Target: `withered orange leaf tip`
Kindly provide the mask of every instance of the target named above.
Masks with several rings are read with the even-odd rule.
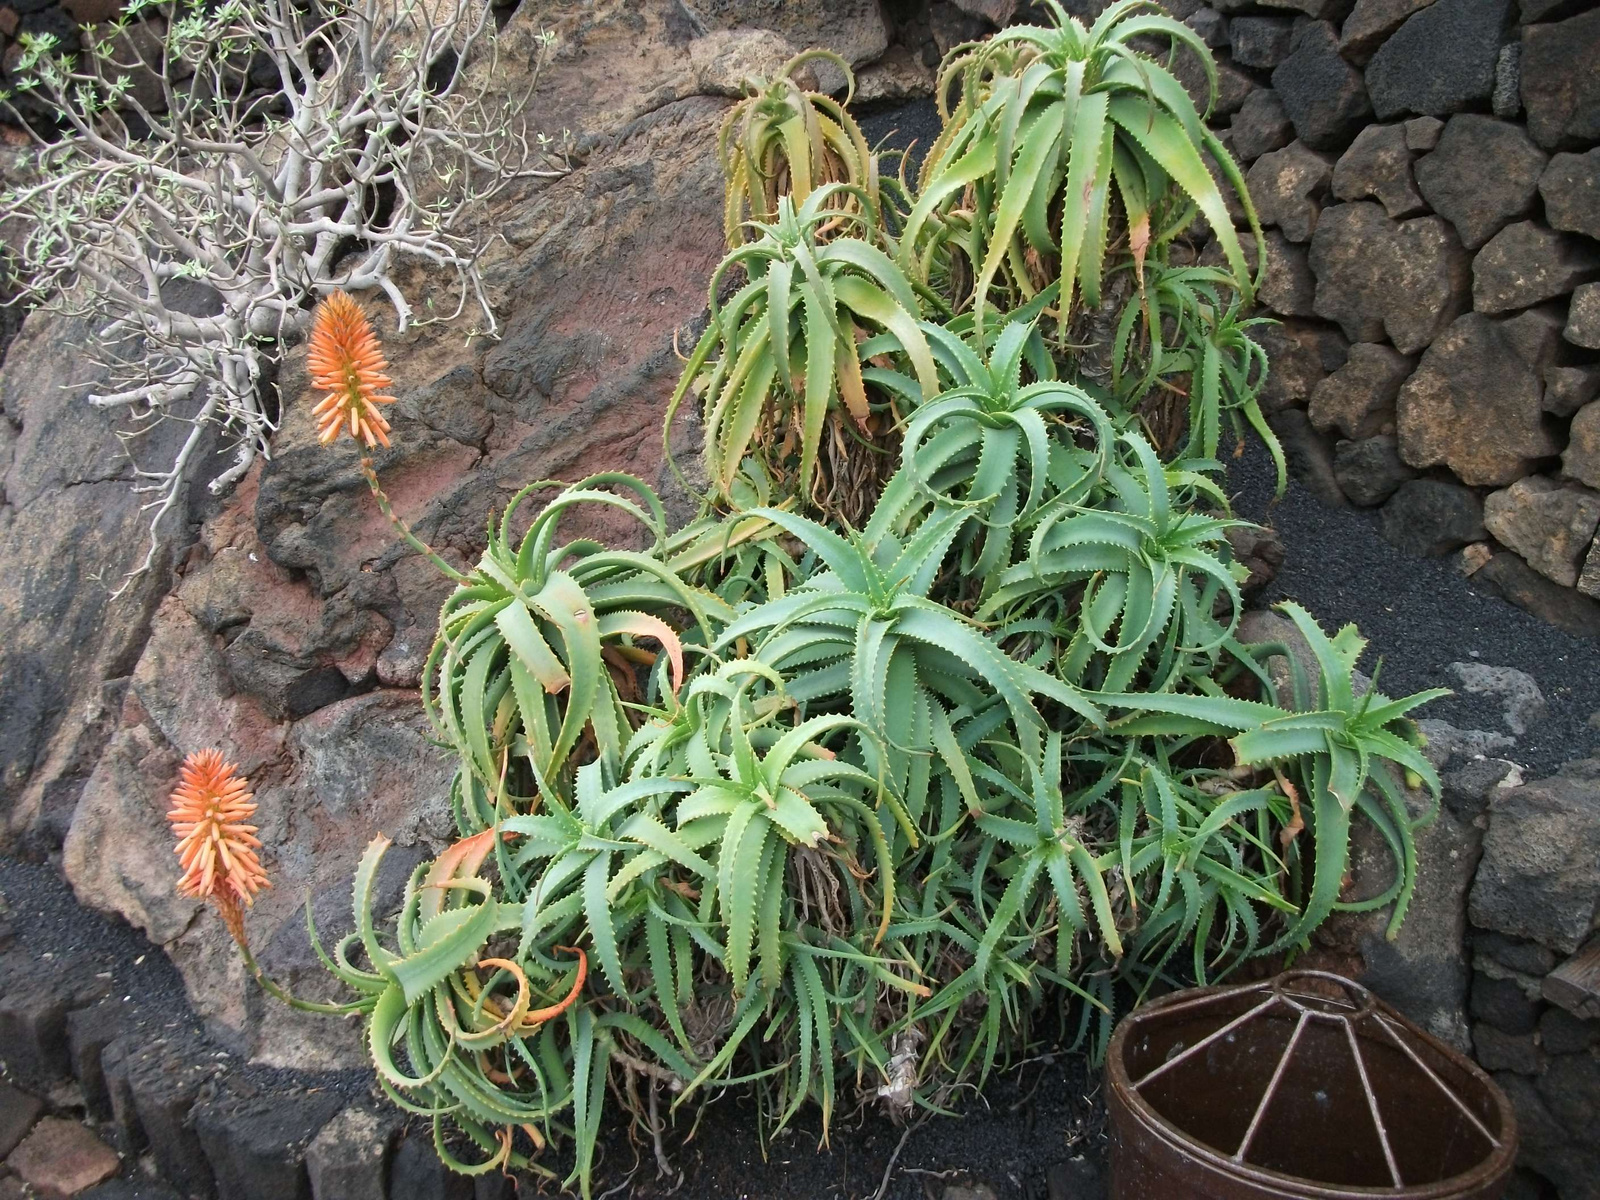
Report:
[[[312,411],[317,420],[319,440],[327,445],[344,431],[370,449],[379,444],[388,447],[390,425],[376,406],[394,402],[394,397],[380,394],[392,385],[380,344],[360,304],[340,289],[326,297],[315,310],[307,360],[314,389],[328,393]]]
[[[190,753],[180,771],[180,783],[171,795],[168,818],[177,841],[175,849],[184,870],[177,887],[181,894],[214,903],[235,940],[244,941],[242,908],[251,905],[258,891],[271,886],[256,852],[261,846],[255,825],[246,823],[256,810],[248,783],[216,748]]]

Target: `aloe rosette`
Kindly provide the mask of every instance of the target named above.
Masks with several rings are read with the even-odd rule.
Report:
[[[859,431],[868,430],[872,404],[862,372],[858,335],[892,331],[922,391],[930,395],[939,390],[938,375],[925,337],[917,322],[923,314],[922,300],[898,267],[874,242],[876,226],[869,212],[836,213],[827,206],[847,185],[827,185],[799,204],[786,196],[779,201],[777,221],[758,227],[758,239],[731,252],[713,275],[709,290],[710,322],[694,350],[668,408],[667,427],[692,386],[702,389],[704,455],[714,496],[732,503],[736,480],[747,454],[754,453],[772,478],[787,478],[794,495],[812,496],[819,452],[829,418],[846,420]],[[749,279],[725,304],[717,300],[724,280],[737,268]],[[818,228],[837,221],[860,234],[818,241]]]
[[[847,110],[856,84],[848,63],[835,52],[813,48],[792,57],[771,77],[746,80],[744,98],[730,109],[719,131],[718,151],[725,182],[725,236],[731,249],[746,240],[750,222],[769,223],[777,219],[782,198],[803,205],[813,191],[831,184],[849,184],[854,189],[830,192],[829,203],[847,212],[862,204],[875,209],[879,201],[876,162],[857,123]],[[847,82],[843,100],[803,87],[795,75],[811,63],[839,71]]]
[[[1198,209],[1213,229],[1246,304],[1253,292],[1252,279],[1219,186],[1202,155],[1215,162],[1225,183],[1240,197],[1260,246],[1260,231],[1240,171],[1172,71],[1138,50],[1140,39],[1157,39],[1195,55],[1204,69],[1208,96],[1216,91],[1215,63],[1196,33],[1146,0],[1122,0],[1106,9],[1090,28],[1068,15],[1058,0],[1043,0],[1051,26],[1010,26],[986,41],[954,48],[941,67],[937,92],[945,125],[922,167],[917,198],[899,242],[901,265],[922,278],[931,278],[936,255],[955,251],[967,260],[975,312],[981,328],[993,281],[1002,275],[1020,304],[1051,283],[1058,283],[1060,309],[1067,312],[1078,289],[1088,307],[1098,306],[1117,197],[1127,252],[1137,266],[1187,227]],[[959,84],[960,101],[951,109],[946,97]]]

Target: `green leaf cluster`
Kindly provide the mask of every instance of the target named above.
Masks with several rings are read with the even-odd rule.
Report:
[[[381,838],[356,876],[356,931],[324,959],[356,995],[383,1086],[413,1111],[433,1116],[441,1152],[460,1170],[529,1167],[590,1188],[603,1111],[619,1104],[648,1135],[730,1087],[751,1090],[764,1139],[814,1104],[824,1140],[836,1111],[875,1096],[899,1116],[939,1111],[1045,1036],[1102,1047],[1117,1007],[1178,980],[1214,981],[1255,955],[1292,953],[1331,912],[1391,905],[1397,930],[1417,880],[1414,832],[1440,791],[1408,713],[1438,693],[1391,700],[1355,674],[1365,644],[1352,626],[1330,636],[1298,605],[1282,605],[1307,651],[1239,641],[1242,578],[1217,456],[1223,412],[1258,425],[1263,358],[1246,335],[1251,288],[1203,151],[1244,191],[1173,74],[1136,48],[1154,36],[1209,59],[1190,31],[1138,0],[1116,4],[1087,31],[1048,0],[1056,22],[954,50],[942,78],[962,93],[905,212],[858,182],[790,182],[769,196],[776,154],[852,144],[845,117],[784,82],[764,86],[729,120],[730,214],[771,204],[711,281],[710,316],[666,418],[692,393],[703,403],[708,496],[698,519],[675,531],[651,488],[624,475],[598,475],[559,492],[522,528],[527,489],[489,527],[485,554],[444,606],[422,693],[439,738],[460,761],[452,795],[459,842],[414,873],[400,912],[382,920],[371,905]],[[1089,379],[1063,341],[1075,305],[1100,303],[1117,254],[1138,285],[1115,320],[1108,387]],[[1341,898],[1353,821],[1370,822],[1392,854],[1393,880],[1381,895],[1355,903]],[[825,451],[842,425],[880,462],[846,518],[821,475],[848,465]],[[1138,397],[1187,379],[1187,442],[1159,448],[1140,419]],[[1167,253],[1196,210],[1220,233],[1228,269],[1180,265]],[[624,516],[642,531],[629,551],[557,529],[585,515]]]

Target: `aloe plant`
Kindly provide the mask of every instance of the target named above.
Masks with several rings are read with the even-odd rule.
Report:
[[[630,693],[635,683],[631,664],[644,655],[658,667],[651,675],[657,692],[676,691],[686,671],[682,638],[659,614],[673,610],[687,611],[702,630],[711,627],[711,611],[732,615],[716,596],[685,582],[666,559],[665,511],[654,493],[628,476],[602,473],[566,490],[537,516],[519,542],[513,538],[514,520],[527,496],[550,485],[537,482],[520,492],[505,509],[476,568],[446,601],[440,616],[440,633],[425,664],[422,699],[436,732],[459,751],[463,767],[453,796],[462,833],[476,833],[505,812],[519,781],[525,796],[537,788],[563,790],[570,760],[582,740],[588,753],[617,754],[631,729],[619,683]],[[611,551],[587,541],[556,543],[560,517],[581,504],[619,510],[641,523],[654,537],[652,552]],[[635,645],[641,639],[656,645],[663,656]]]
[[[1078,289],[1089,307],[1099,305],[1111,231],[1118,229],[1121,249],[1139,267],[1187,227],[1198,209],[1215,233],[1245,304],[1253,294],[1252,279],[1218,184],[1208,171],[1203,154],[1219,165],[1224,183],[1239,195],[1259,242],[1259,227],[1237,165],[1205,123],[1201,113],[1171,71],[1136,48],[1143,39],[1165,40],[1174,54],[1187,49],[1201,61],[1210,97],[1216,90],[1215,63],[1195,32],[1145,0],[1119,0],[1086,29],[1057,0],[1043,0],[1052,25],[1010,27],[984,42],[954,48],[941,67],[937,91],[945,127],[922,166],[919,195],[899,241],[901,266],[921,278],[931,278],[937,256],[954,253],[965,260],[979,326],[997,277],[1019,304],[1054,281],[1064,315]],[[948,94],[959,84],[960,100],[951,109]]]
[[[756,78],[745,81],[745,97],[730,109],[719,131],[718,153],[725,181],[725,234],[730,250],[746,240],[750,223],[769,224],[778,219],[780,199],[787,197],[802,205],[815,189],[831,184],[849,184],[853,189],[830,193],[831,202],[847,212],[862,204],[875,209],[878,203],[877,164],[857,123],[847,110],[856,84],[848,63],[833,51],[811,48],[789,59],[770,79]],[[805,89],[794,76],[812,62],[822,62],[843,73],[847,89],[842,102],[819,92]]]
[[[1275,462],[1279,495],[1286,487],[1286,463],[1280,443],[1268,425],[1258,400],[1269,370],[1266,354],[1249,330],[1271,322],[1269,318],[1246,316],[1242,300],[1234,291],[1234,278],[1227,271],[1208,267],[1174,267],[1158,263],[1150,273],[1141,292],[1141,305],[1129,305],[1120,319],[1113,344],[1112,385],[1126,407],[1139,409],[1151,395],[1183,395],[1173,380],[1187,381],[1186,425],[1188,437],[1181,453],[1190,457],[1217,458],[1224,417],[1242,442],[1244,422],[1258,434]]]
[[[873,411],[861,365],[858,338],[883,330],[893,331],[921,388],[929,394],[938,390],[936,367],[921,328],[922,301],[900,270],[874,242],[876,226],[869,210],[841,214],[828,206],[849,187],[835,184],[815,189],[803,203],[780,197],[776,222],[759,227],[758,239],[731,252],[713,275],[709,291],[711,318],[668,405],[667,427],[692,386],[703,390],[705,460],[714,495],[723,502],[733,502],[735,483],[747,454],[755,454],[768,478],[784,480],[792,494],[809,497],[815,487],[819,450],[828,421],[846,419],[859,431],[868,431]],[[737,267],[750,280],[724,304],[717,300],[724,279]],[[863,235],[818,240],[819,227],[840,222]]]
[[[815,1103],[824,1140],[841,1103],[875,1096],[898,1118],[939,1110],[1045,1035],[1103,1048],[1117,1007],[1178,979],[1215,980],[1253,956],[1296,948],[1334,911],[1392,905],[1395,932],[1417,881],[1410,777],[1439,792],[1408,714],[1438,692],[1394,700],[1354,683],[1364,643],[1352,627],[1329,636],[1298,606],[1284,606],[1317,664],[1312,679],[1285,647],[1240,644],[1241,596],[1218,457],[1224,420],[1259,427],[1263,357],[1248,337],[1250,279],[1201,154],[1243,186],[1170,72],[1135,47],[1151,36],[1210,60],[1191,32],[1139,0],[1122,0],[1087,29],[1046,0],[1053,22],[954,49],[940,76],[946,126],[913,197],[883,186],[844,111],[792,81],[798,59],[734,110],[723,133],[732,250],[711,280],[708,325],[687,362],[665,420],[693,395],[702,408],[708,488],[699,516],[674,531],[653,489],[624,475],[598,475],[560,491],[516,534],[535,483],[491,522],[482,559],[455,579],[423,683],[424,708],[459,763],[454,793],[460,840],[412,874],[400,911],[381,921],[373,908],[381,838],[356,872],[355,932],[319,955],[354,998],[319,1010],[361,1014],[381,1086],[407,1110],[431,1117],[444,1161],[468,1173],[523,1167],[591,1194],[603,1113],[618,1104],[659,1146],[667,1117],[734,1087],[753,1089],[766,1135]],[[1127,270],[1135,284],[1111,345],[1111,387],[1098,385],[1062,340],[1077,302],[1097,305],[1106,273]],[[1394,881],[1370,901],[1340,899],[1353,820],[1371,822],[1394,854]],[[1229,269],[1176,266],[1166,249],[1199,209],[1217,231]],[[598,508],[643,530],[640,550],[557,536],[565,517]],[[1189,435],[1181,445],[1145,436],[1156,395],[1181,396]],[[1268,664],[1288,660],[1292,695],[1274,694]]]

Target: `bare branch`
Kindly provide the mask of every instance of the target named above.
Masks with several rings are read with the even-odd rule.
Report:
[[[527,93],[509,99],[487,88],[488,72],[463,70],[470,59],[495,57],[494,24],[486,0],[129,0],[107,36],[92,37],[81,55],[56,55],[50,38],[27,39],[16,75],[60,122],[59,134],[30,130],[42,147],[40,178],[0,194],[0,231],[21,248],[22,301],[91,320],[105,381],[86,401],[145,422],[180,420],[193,427],[169,467],[135,471],[153,512],[148,570],[164,537],[161,523],[177,504],[209,427],[235,455],[209,488],[221,495],[268,453],[273,427],[258,387],[285,344],[303,330],[316,300],[338,287],[384,292],[402,330],[420,320],[393,277],[402,260],[425,261],[451,281],[456,299],[426,305],[426,321],[449,319],[476,305],[491,336],[498,327],[476,265],[493,230],[478,218],[489,201],[518,179],[557,176],[570,169],[560,148],[531,133],[523,110],[545,56],[535,62]],[[454,61],[448,80],[429,79],[437,64]],[[0,103],[23,120],[3,92]]]

